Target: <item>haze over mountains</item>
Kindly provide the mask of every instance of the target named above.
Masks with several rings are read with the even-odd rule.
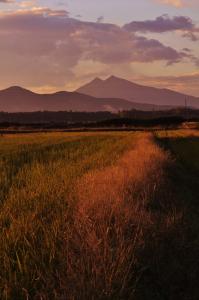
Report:
[[[186,95],[165,89],[160,89],[139,85],[126,80],[111,76],[107,80],[95,79],[91,82],[80,88],[74,92],[61,91],[53,94],[38,94],[16,86],[0,91],[0,111],[11,112],[23,112],[46,111],[84,111],[88,112],[105,111],[109,111],[116,112],[120,110],[129,110],[133,109],[142,110],[164,110],[173,107],[184,107]],[[188,106],[192,107],[199,108],[199,98],[188,96]]]

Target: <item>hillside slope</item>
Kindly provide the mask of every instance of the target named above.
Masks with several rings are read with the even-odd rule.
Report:
[[[96,97],[103,97],[101,98],[111,97],[125,99],[132,102],[137,102],[141,104],[145,103],[150,104],[161,106],[185,106],[185,98],[187,98],[187,102],[188,106],[193,107],[199,108],[199,98],[194,97],[190,96],[167,89],[160,89],[152,87],[145,86],[134,83],[124,79],[119,78],[112,76],[105,80],[102,80],[98,78],[94,79],[94,80],[78,89],[77,92],[83,93],[89,95]]]
[[[38,94],[22,88],[20,87],[10,87],[10,88],[0,91],[0,111],[9,112],[22,112],[45,111],[84,111],[88,112],[105,111],[111,111],[115,112],[121,110],[130,110],[134,108],[139,109],[145,109],[145,106],[139,104],[133,103],[127,100],[120,99],[111,97],[112,98],[97,98],[87,95],[82,94],[77,92],[69,92],[63,91],[51,94]],[[147,109],[152,109],[152,107],[148,104]]]

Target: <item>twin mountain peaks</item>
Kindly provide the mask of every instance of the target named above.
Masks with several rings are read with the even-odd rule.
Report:
[[[129,110],[134,109],[147,111],[154,110],[163,110],[175,107],[183,107],[185,104],[186,95],[167,89],[160,89],[141,85],[113,76],[112,76],[105,80],[98,78],[96,78],[89,83],[81,87],[77,90],[73,92],[62,91],[51,94],[38,94],[17,86],[14,86],[0,91],[0,111],[9,112],[23,112],[46,111],[84,111],[88,112],[105,111],[111,111],[115,112],[120,110]],[[191,96],[188,96],[188,106],[194,108],[199,108],[199,98]]]

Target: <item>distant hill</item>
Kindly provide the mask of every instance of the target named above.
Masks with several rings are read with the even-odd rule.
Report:
[[[85,85],[78,89],[77,92],[83,93],[89,95],[96,97],[109,98],[109,97],[125,99],[129,101],[139,103],[139,105],[144,104],[150,104],[157,105],[154,107],[157,111],[156,106],[164,108],[163,106],[170,106],[184,107],[185,103],[185,99],[187,96],[187,105],[190,107],[199,108],[199,98],[194,97],[190,96],[167,89],[160,89],[141,85],[113,76],[112,76],[105,80],[97,78]]]
[[[150,111],[167,110],[176,107],[184,107],[186,95],[165,89],[160,89],[139,85],[126,80],[111,76],[106,80],[96,79],[74,92],[62,91],[50,94],[41,94],[35,93],[17,86],[14,86],[0,91],[0,111],[13,113],[18,112],[54,111],[94,112],[105,111],[113,112],[124,111],[135,109],[141,111]],[[189,95],[187,103],[189,107],[199,108],[199,98],[198,98]]]
[[[88,112],[107,111],[116,112],[122,110],[141,109],[146,107],[141,104],[133,103],[127,100],[120,99],[111,97],[112,98],[97,98],[92,96],[86,95],[76,92],[69,92],[63,91],[51,94],[38,94],[22,88],[15,86],[4,90],[0,90],[0,111],[9,112],[23,112],[46,111],[83,111]],[[150,110],[153,106],[148,105],[147,108]]]

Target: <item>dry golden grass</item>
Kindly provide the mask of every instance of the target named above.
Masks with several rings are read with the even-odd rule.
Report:
[[[133,135],[101,134],[33,134],[29,135],[16,137],[4,136],[0,141],[0,208],[0,299],[52,299],[60,299],[56,294],[62,290],[60,278],[64,277],[65,271],[64,242],[64,227],[68,225],[70,221],[69,215],[74,208],[72,196],[76,180],[91,169],[102,168],[115,162],[118,158],[129,146],[129,140],[133,139]],[[108,155],[113,150],[113,156]],[[72,206],[69,210],[69,201]]]
[[[184,138],[199,137],[199,130],[195,129],[181,129],[179,130],[165,130],[157,131],[156,134],[158,138]]]
[[[7,186],[1,197],[0,226],[1,231],[0,240],[1,245],[0,252],[0,298],[4,300],[21,299],[51,300],[122,299],[136,299],[138,286],[141,278],[151,259],[151,250],[147,251],[151,246],[149,239],[155,235],[173,230],[173,226],[181,216],[175,211],[163,212],[154,210],[164,199],[160,197],[163,189],[167,195],[165,169],[170,163],[170,158],[167,152],[163,151],[154,141],[152,135],[147,133],[119,134],[114,134],[95,136],[95,135],[68,137],[69,141],[61,136],[57,136],[55,145],[51,136],[41,137],[42,147],[37,149],[34,139],[29,140],[29,144],[16,155],[16,160],[10,159],[10,155],[2,160],[2,175],[7,162],[10,164],[5,173],[8,179],[2,181],[2,186]],[[11,146],[6,139],[4,145],[7,149]],[[13,169],[17,171],[15,177],[10,176]],[[157,251],[158,239],[152,245]],[[21,146],[17,144],[13,147],[17,152]],[[160,219],[161,225],[157,231],[156,228]],[[144,252],[144,260],[141,259]]]
[[[153,141],[151,135],[146,134],[141,136],[137,141],[136,145],[119,160],[115,166],[108,167],[100,171],[91,171],[80,179],[75,188],[76,190],[77,204],[71,226],[66,228],[65,239],[67,263],[66,268],[67,284],[65,294],[66,299],[128,299],[133,297],[140,274],[137,263],[138,258],[137,253],[143,246],[145,242],[145,232],[149,230],[154,221],[149,210],[147,208],[150,201],[153,201],[154,195],[164,179],[164,165],[168,163],[168,156]]]

